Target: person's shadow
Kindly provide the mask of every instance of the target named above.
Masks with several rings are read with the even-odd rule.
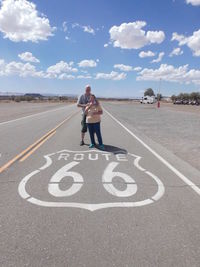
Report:
[[[105,151],[103,152],[108,152],[112,153],[116,155],[117,154],[126,154],[128,153],[126,149],[120,148],[115,146],[109,145],[104,145],[104,150],[102,150],[98,147],[100,146],[96,144],[95,147],[97,149],[101,150],[102,152]],[[84,144],[87,146],[89,146],[89,144],[87,143]]]
[[[122,148],[117,147],[110,145],[104,145],[105,149],[104,151],[106,152],[110,152],[114,154],[127,154],[128,153],[127,150],[126,150]]]

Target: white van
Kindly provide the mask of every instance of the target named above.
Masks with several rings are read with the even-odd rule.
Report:
[[[146,96],[142,97],[142,99],[140,101],[141,104],[153,104],[155,101],[155,96]]]

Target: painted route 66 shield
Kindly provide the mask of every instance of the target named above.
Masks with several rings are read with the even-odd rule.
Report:
[[[138,207],[151,204],[160,199],[163,195],[165,190],[162,181],[150,171],[145,169],[140,165],[141,157],[131,153],[123,153],[119,151],[118,153],[113,153],[96,150],[82,151],[77,151],[64,150],[44,156],[45,161],[44,165],[33,171],[22,179],[19,185],[18,191],[21,197],[27,201],[33,204],[45,207],[66,207],[86,209],[90,211],[94,211],[99,209],[115,207]]]

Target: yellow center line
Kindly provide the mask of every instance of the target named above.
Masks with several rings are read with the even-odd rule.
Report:
[[[74,116],[80,112],[81,111],[77,111],[73,113],[68,117],[64,120],[51,130],[44,135],[31,145],[29,146],[24,150],[18,154],[12,159],[5,164],[1,167],[0,168],[0,173],[2,173],[4,171],[13,164],[19,159],[22,157],[33,148],[39,144],[39,143],[43,141],[43,139],[44,139],[53,132],[57,130],[60,127],[67,121],[69,120]]]
[[[55,131],[53,132],[44,139],[30,151],[22,158],[21,157],[20,162],[23,162],[25,160],[31,155],[43,144],[57,132]]]

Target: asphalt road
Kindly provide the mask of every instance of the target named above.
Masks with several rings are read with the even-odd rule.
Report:
[[[83,147],[79,147],[80,131],[80,120],[81,114],[74,105],[69,105],[63,108],[14,121],[8,123],[0,124],[0,148],[1,158],[0,177],[0,266],[34,266],[105,267],[115,266],[119,267],[146,266],[200,266],[200,191],[199,172],[157,144],[148,139],[141,133],[135,130],[134,125],[118,118],[111,106],[104,104],[104,114],[102,120],[102,133],[106,151],[90,150],[87,145]],[[86,142],[90,143],[87,135]]]
[[[177,105],[161,103],[161,107],[159,110],[156,104],[150,105],[142,105],[139,103],[129,103],[114,102],[106,104],[106,106],[118,119],[124,123],[134,127],[134,131],[138,130],[138,135],[142,134],[150,139],[166,148],[174,154],[200,171],[200,141],[200,106]]]
[[[66,106],[66,103],[54,102],[23,102],[25,101],[19,102],[2,102],[1,100],[0,105],[0,123],[5,122],[23,117],[31,116],[42,112],[47,112],[53,109],[59,108],[63,106]]]

